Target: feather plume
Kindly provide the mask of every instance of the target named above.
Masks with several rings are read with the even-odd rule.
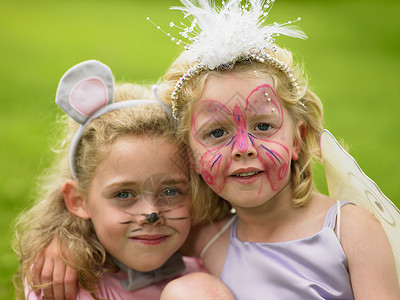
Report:
[[[306,39],[306,35],[300,30],[293,26],[291,21],[283,24],[276,23],[265,25],[265,21],[275,0],[248,0],[243,5],[241,0],[228,0],[226,3],[222,1],[222,8],[217,8],[208,0],[200,0],[196,1],[186,0],[181,0],[183,7],[171,7],[171,9],[183,11],[185,18],[191,18],[191,25],[180,29],[184,30],[179,34],[190,41],[184,49],[188,50],[189,57],[193,60],[211,69],[230,62],[234,61],[238,58],[249,53],[250,51],[273,50],[274,36],[283,35],[298,38]],[[170,26],[175,26],[172,22]]]

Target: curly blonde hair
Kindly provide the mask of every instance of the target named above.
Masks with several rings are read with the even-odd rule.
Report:
[[[61,187],[66,180],[73,179],[69,166],[69,148],[73,136],[79,125],[65,115],[61,120],[65,130],[60,149],[56,152],[54,162],[51,167],[42,174],[39,183],[38,196],[31,208],[19,215],[15,227],[16,236],[14,244],[14,248],[19,257],[20,265],[15,281],[17,295],[25,281],[33,289],[41,289],[45,285],[36,285],[33,281],[32,266],[39,252],[47,246],[56,237],[60,244],[64,245],[72,260],[72,267],[77,270],[80,286],[90,292],[96,300],[96,282],[102,277],[104,273],[118,271],[111,258],[97,238],[91,221],[80,218],[70,213],[67,209],[61,191]],[[133,107],[129,107],[107,113],[92,121],[85,130],[76,153],[76,164],[78,188],[86,196],[90,182],[93,177],[97,167],[107,154],[109,150],[109,146],[121,136],[130,135],[142,135],[159,137],[171,142],[178,144],[175,133],[175,126],[174,122],[161,106],[152,104],[144,104]],[[124,84],[117,87],[115,91],[115,101],[121,101],[131,99],[150,99],[154,97],[147,87],[130,84]],[[64,257],[65,264],[70,264]]]
[[[287,74],[270,64],[251,60],[238,60],[232,63],[223,65],[213,70],[205,70],[188,80],[179,91],[178,100],[176,104],[178,124],[178,135],[181,140],[188,144],[192,117],[197,101],[201,95],[206,81],[211,76],[222,76],[227,73],[254,78],[258,75],[272,78],[275,90],[282,103],[287,110],[295,124],[300,120],[306,125],[306,130],[303,134],[297,130],[295,138],[302,142],[298,160],[292,162],[292,168],[291,181],[293,189],[293,204],[297,207],[308,205],[311,197],[311,193],[315,188],[312,175],[312,164],[313,158],[320,159],[319,144],[319,136],[323,128],[323,109],[321,101],[313,92],[309,90],[307,80],[301,67],[293,63],[292,55],[290,51],[278,47],[274,56],[288,66],[292,71],[294,77],[298,84],[299,91],[295,92]],[[192,206],[194,210],[194,216],[199,220],[213,219],[217,216],[224,215],[230,206],[211,191],[200,175],[191,170],[191,180],[194,187],[192,193]],[[166,104],[172,106],[171,96],[178,81],[195,63],[188,60],[184,52],[173,63],[167,72],[159,88],[161,100]]]

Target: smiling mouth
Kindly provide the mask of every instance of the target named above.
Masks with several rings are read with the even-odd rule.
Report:
[[[131,237],[131,239],[137,242],[147,245],[157,245],[162,243],[165,241],[169,238],[169,235],[143,235],[141,236]]]
[[[263,171],[251,171],[253,172],[239,173],[231,176],[238,177],[247,177],[255,175],[260,173]]]

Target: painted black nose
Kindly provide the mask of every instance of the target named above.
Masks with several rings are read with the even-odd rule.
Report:
[[[146,215],[146,218],[149,223],[154,223],[158,221],[159,219],[159,215],[156,213],[154,212],[148,215]]]

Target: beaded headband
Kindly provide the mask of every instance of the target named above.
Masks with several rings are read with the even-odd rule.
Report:
[[[95,60],[89,60],[74,66],[65,73],[61,79],[57,91],[56,98],[56,102],[59,107],[72,118],[81,125],[76,132],[72,140],[70,148],[70,167],[73,178],[77,181],[76,170],[76,151],[83,134],[86,128],[92,120],[97,118],[106,113],[127,107],[145,104],[160,104],[158,101],[145,99],[141,100],[131,100],[114,103],[114,82],[112,73],[109,67]]]
[[[179,10],[185,13],[185,18],[189,16],[193,19],[190,26],[180,23],[183,27],[177,26],[171,21],[170,27],[176,27],[182,30],[179,34],[190,42],[188,43],[174,37],[170,39],[179,45],[184,44],[190,61],[198,62],[179,79],[171,96],[172,108],[172,115],[176,118],[176,109],[179,92],[186,82],[194,76],[205,70],[210,70],[242,60],[254,60],[264,63],[268,63],[285,73],[288,77],[295,91],[298,91],[298,85],[289,67],[284,63],[272,55],[277,49],[274,44],[276,36],[283,35],[303,39],[307,36],[292,25],[295,21],[280,24],[276,23],[265,25],[264,23],[275,0],[248,0],[242,5],[242,0],[234,0],[222,1],[222,8],[217,8],[208,0],[180,0],[185,7],[172,7],[171,9]],[[172,35],[166,32],[147,18],[150,21],[168,36]]]

